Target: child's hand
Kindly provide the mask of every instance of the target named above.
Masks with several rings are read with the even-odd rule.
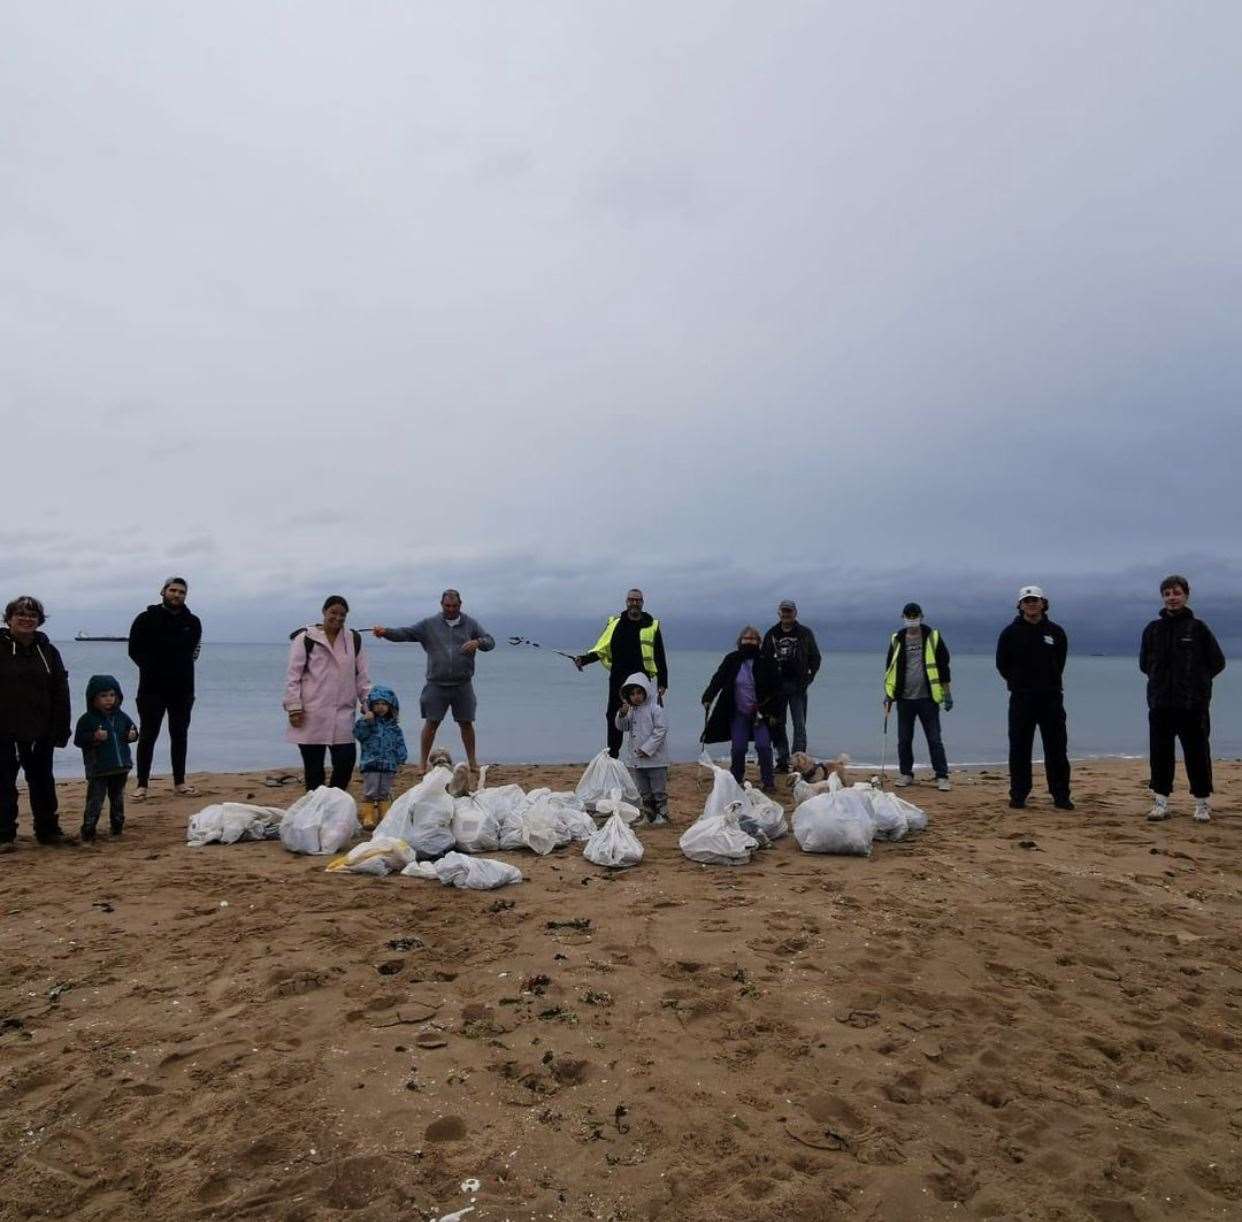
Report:
[[[108,736],[108,732],[102,728],[95,731],[93,737],[96,742],[103,742],[107,740]]]
[[[375,716],[374,711],[368,707],[363,710],[361,715],[364,720],[370,721],[374,720]]]
[[[132,742],[137,741],[139,734],[138,729],[131,727],[127,735],[127,741]]]

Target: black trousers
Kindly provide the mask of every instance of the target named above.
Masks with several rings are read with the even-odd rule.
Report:
[[[94,831],[102,813],[105,797],[108,801],[110,826],[113,832],[119,832],[124,826],[124,795],[129,772],[116,773],[87,778],[86,802],[83,818],[82,831],[89,834]]]
[[[57,817],[58,802],[53,774],[53,743],[48,739],[20,743],[13,735],[0,735],[0,843],[12,842],[16,836],[18,813],[17,776],[24,771],[36,838],[40,839],[57,834],[60,830]]]
[[[916,699],[897,699],[898,726],[897,747],[899,772],[907,776],[913,775],[913,748],[914,728],[916,720],[921,724],[926,738],[931,763],[936,778],[948,778],[948,768],[946,755],[942,740],[938,703],[928,697]]]
[[[618,673],[615,666],[610,674],[608,700],[605,712],[607,731],[607,744],[609,753],[613,758],[618,758],[623,741],[623,732],[615,726],[614,717],[621,705],[620,689],[626,676],[616,677]]]
[[[1149,749],[1152,791],[1166,797],[1171,793],[1175,771],[1175,740],[1180,740],[1190,793],[1197,798],[1208,798],[1213,792],[1212,764],[1210,750],[1210,717],[1208,711],[1173,708],[1151,708],[1149,712]]]
[[[174,784],[180,786],[185,782],[188,733],[194,699],[193,694],[182,696],[139,692],[136,701],[140,722],[136,767],[138,787],[145,788],[149,782],[154,749],[164,717],[167,712],[171,756]]]
[[[341,789],[347,789],[355,766],[357,753],[356,743],[327,745],[320,744],[303,744],[298,746],[303,760],[305,787],[308,792],[323,785],[325,781],[325,753],[330,752],[332,768],[330,786]]]
[[[1032,785],[1031,759],[1035,730],[1039,730],[1043,747],[1048,788],[1054,800],[1069,799],[1071,770],[1067,754],[1066,716],[1061,692],[1013,692],[1010,696],[1008,719],[1010,790],[1011,798],[1023,800],[1029,795]]]

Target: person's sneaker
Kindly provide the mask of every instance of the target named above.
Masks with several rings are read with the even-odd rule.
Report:
[[[1211,818],[1209,801],[1206,799],[1196,799],[1193,815],[1193,821],[1203,823],[1210,822]]]
[[[123,821],[115,821],[110,822],[109,833],[112,837],[118,837],[122,835],[124,826]]]
[[[1076,806],[1069,797],[1054,799],[1053,805],[1057,809],[1071,811],[1075,810]]]
[[[1008,804],[1010,809],[1024,809],[1026,805],[1025,799],[1021,798],[1011,797]]]
[[[899,774],[894,782],[894,787],[906,787],[911,785],[914,779],[913,775]]]
[[[1167,820],[1170,816],[1168,805],[1168,798],[1165,796],[1155,795],[1153,805],[1147,814],[1146,819],[1153,822]]]
[[[80,840],[84,843],[93,843],[96,839],[96,831],[95,827],[89,827],[84,825],[80,830],[79,835]]]
[[[148,791],[146,786],[140,785],[134,790],[132,797],[136,801],[145,801],[148,797]]]
[[[939,791],[944,792],[950,791],[952,787],[950,780],[946,777],[939,777],[936,782],[936,787]]]

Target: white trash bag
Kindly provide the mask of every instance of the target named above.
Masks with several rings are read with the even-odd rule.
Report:
[[[526,795],[518,784],[509,784],[492,789],[480,788],[473,796],[499,820],[506,814],[521,807],[525,803]]]
[[[712,774],[713,786],[704,806],[703,817],[718,816],[723,815],[731,803],[740,802],[744,811],[749,805],[745,790],[728,769],[719,766],[710,758],[705,747],[698,760],[700,766],[709,769]]]
[[[467,889],[491,889],[523,881],[523,875],[516,866],[497,860],[473,857],[450,851],[434,863],[435,874],[443,885]]]
[[[592,817],[584,811],[555,801],[556,795],[552,795],[544,805],[544,810],[554,815],[560,832],[569,841],[587,842],[596,834],[596,824]]]
[[[783,808],[771,798],[747,782],[744,785],[744,791],[749,804],[749,815],[758,824],[760,829],[771,842],[788,834],[789,828]]]
[[[909,830],[908,816],[905,808],[910,806],[895,795],[887,792],[873,789],[869,798],[874,828],[874,839],[884,841],[898,841],[904,838]]]
[[[625,801],[619,788],[610,789],[608,796],[597,801],[594,805],[596,813],[602,816],[618,815],[629,825],[637,822],[640,816],[640,810],[639,806]]]
[[[924,831],[928,825],[928,816],[921,808],[893,793],[885,792],[872,800],[873,808],[877,805],[878,799],[882,797],[886,804],[899,811],[904,815],[908,833],[918,833]]]
[[[603,749],[588,763],[576,787],[575,793],[582,801],[587,809],[597,809],[594,804],[603,799],[607,799],[612,788],[619,788],[624,799],[634,805],[639,801],[639,793],[633,778],[623,763],[609,754],[608,749]]]
[[[539,855],[547,855],[559,846],[568,842],[568,834],[564,832],[553,807],[549,808],[549,804],[541,803],[521,814],[520,819],[520,844]]]
[[[403,840],[422,858],[435,858],[453,848],[455,843],[452,827],[454,800],[446,790],[454,775],[448,767],[436,766],[429,771],[420,782],[397,798],[374,831],[374,836]]]
[[[495,815],[474,794],[455,799],[451,828],[457,850],[466,853],[473,853],[493,851],[499,847],[499,824]]]
[[[322,786],[302,796],[285,811],[280,827],[280,838],[285,848],[292,852],[319,855],[339,852],[361,830],[353,797],[343,790],[326,786]]]
[[[679,840],[679,846],[684,855],[690,860],[707,864],[735,865],[749,863],[751,852],[758,848],[758,842],[740,828],[739,819],[745,808],[744,799],[728,805],[722,815],[703,815],[683,833]]]
[[[870,805],[861,793],[847,788],[840,791],[817,795],[800,804],[793,814],[793,834],[804,852],[870,856],[874,826]]]
[[[344,872],[381,876],[400,871],[416,859],[414,850],[404,841],[386,837],[374,837],[354,847],[348,854],[333,861],[326,868],[326,872]]]
[[[212,843],[232,844],[241,841],[255,841],[278,838],[285,811],[277,808],[229,802],[208,806],[191,816],[187,828],[187,847],[200,847]]]
[[[586,859],[597,865],[612,868],[627,868],[638,864],[642,859],[644,850],[640,841],[620,815],[614,813],[587,841],[583,854]]]

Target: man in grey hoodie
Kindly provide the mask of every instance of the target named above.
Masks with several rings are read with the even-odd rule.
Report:
[[[630,675],[620,689],[621,706],[615,716],[615,729],[629,735],[628,766],[634,778],[648,822],[654,825],[667,824],[667,720],[665,710],[658,702],[656,686],[644,672],[638,672]]]
[[[459,727],[469,768],[478,770],[474,724],[477,703],[472,684],[476,652],[493,650],[494,638],[473,618],[462,613],[460,592],[448,588],[441,596],[441,613],[404,628],[373,627],[373,636],[396,642],[416,642],[422,644],[427,656],[426,683],[420,697],[421,711],[424,721],[421,737],[421,768],[425,771],[439,724],[450,709]]]

